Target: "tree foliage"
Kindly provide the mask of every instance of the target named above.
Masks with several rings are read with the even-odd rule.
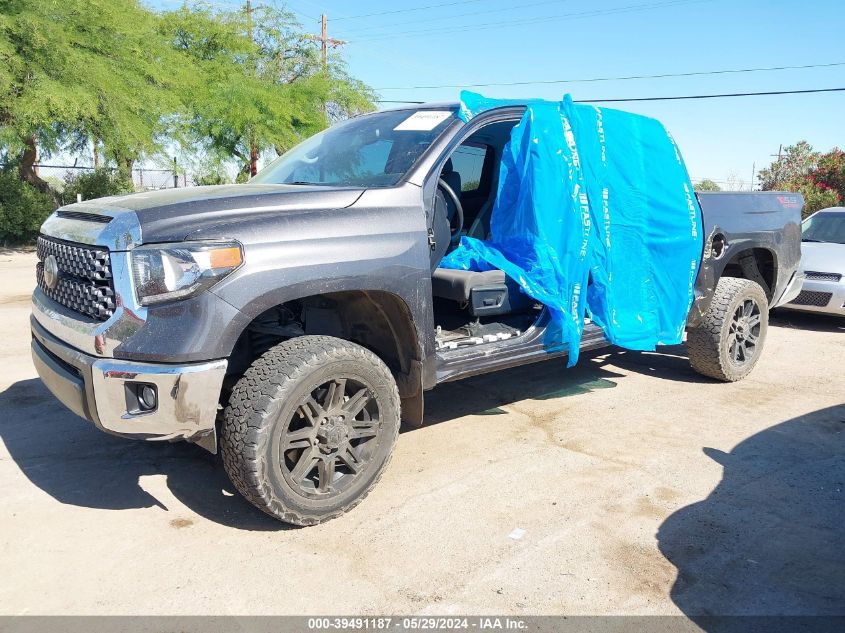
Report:
[[[0,141],[10,154],[19,155],[21,176],[43,190],[44,184],[31,168],[39,153],[48,155],[61,148],[73,150],[87,145],[93,140],[117,166],[126,169],[143,153],[153,153],[161,148],[168,118],[181,109],[181,92],[190,85],[187,80],[193,76],[184,60],[158,28],[158,16],[133,0],[2,0],[0,14]]]
[[[721,187],[715,182],[709,179],[703,179],[694,185],[694,190],[699,191],[722,191]]]
[[[132,180],[121,171],[117,171],[105,168],[101,168],[90,172],[68,176],[65,181],[61,196],[64,204],[74,203],[77,199],[77,195],[81,195],[83,200],[88,200],[108,196],[131,193],[134,189]]]
[[[819,209],[840,205],[845,198],[845,153],[837,147],[824,154],[815,151],[808,142],[803,140],[784,149],[783,154],[768,167],[759,172],[762,190],[781,190],[799,192],[804,198],[805,204],[803,214],[805,218]]]
[[[772,162],[770,166],[761,170],[758,175],[762,190],[775,190],[783,187],[785,183],[792,183],[807,175],[816,165],[819,155],[806,140],[802,140],[795,144],[785,147],[778,159]]]
[[[188,97],[189,114],[184,121],[181,139],[187,145],[200,148],[214,160],[235,158],[246,172],[254,153],[271,152],[280,153],[327,126],[330,116],[341,117],[372,109],[372,94],[365,86],[347,75],[340,60],[333,60],[323,69],[317,42],[302,32],[292,14],[271,6],[258,6],[248,16],[245,11],[215,9],[207,5],[192,5],[162,15],[162,27],[176,49],[184,53],[200,71],[198,85]]]
[[[32,240],[37,234],[41,224],[52,211],[54,206],[52,198],[48,195],[41,192],[28,183],[20,179],[18,174],[10,169],[0,170],[0,241],[3,245],[12,244],[17,244]]]
[[[820,155],[815,168],[810,175],[813,182],[824,190],[832,190],[839,193],[841,199],[845,199],[845,152],[838,148],[834,148],[830,152]]]
[[[319,44],[302,33],[291,13],[272,7],[259,6],[249,15],[237,8],[219,9],[210,4],[185,4],[176,11],[160,13],[143,6],[139,0],[0,0],[0,151],[18,166],[19,176],[44,192],[50,191],[49,183],[38,177],[35,161],[60,151],[77,154],[93,150],[109,166],[128,172],[134,162],[146,156],[153,159],[180,146],[184,154],[206,158],[214,164],[234,160],[240,167],[249,161],[251,152],[280,152],[327,125],[329,119],[373,108],[370,89],[347,75],[340,59],[332,59],[324,70],[319,54]]]

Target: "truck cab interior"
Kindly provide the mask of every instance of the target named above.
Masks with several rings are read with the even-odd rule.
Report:
[[[444,256],[456,248],[462,235],[482,240],[490,240],[490,221],[498,186],[499,166],[512,129],[519,121],[515,119],[492,123],[474,132],[453,150],[439,174],[438,186],[430,223],[434,244],[432,251],[432,288],[438,347],[448,349],[466,345],[475,345],[517,336],[536,321],[542,307],[521,291],[519,285],[499,270],[479,272],[443,268],[439,265]]]

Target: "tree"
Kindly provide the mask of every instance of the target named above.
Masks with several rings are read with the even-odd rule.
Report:
[[[274,7],[258,6],[249,14],[241,10],[217,10],[204,5],[195,5],[163,14],[163,28],[177,49],[189,56],[200,70],[201,80],[189,99],[189,116],[184,120],[180,138],[185,146],[200,149],[213,160],[236,158],[243,176],[249,176],[258,154],[269,151],[278,154],[325,127],[330,119],[373,109],[371,91],[360,82],[350,78],[339,61],[333,59],[326,69],[322,67],[317,43],[301,31],[292,14]]]
[[[838,148],[833,148],[832,150],[819,156],[816,167],[810,174],[813,181],[822,188],[836,191],[841,198],[845,199],[845,152]]]
[[[730,170],[727,175],[726,180],[726,189],[729,191],[742,191],[745,187],[745,182],[738,172],[735,170]],[[750,191],[750,185],[749,188]]]
[[[768,167],[760,170],[759,175],[760,186],[763,191],[770,190],[784,189],[788,183],[795,183],[802,177],[807,175],[816,165],[820,154],[814,151],[811,145],[806,140],[802,140],[797,143],[784,148],[782,155]]]
[[[129,193],[135,189],[132,180],[120,171],[114,171],[103,167],[90,172],[66,176],[61,198],[64,204],[74,203],[79,195],[85,200]]]
[[[803,217],[806,217],[820,209],[841,204],[845,197],[845,152],[836,148],[824,154],[814,151],[811,145],[805,141],[801,141],[795,145],[787,147],[784,154],[769,167],[760,172],[762,190],[783,190],[801,193],[804,199]]]
[[[721,187],[717,183],[712,180],[708,179],[703,179],[694,185],[694,190],[699,191],[721,191]]]
[[[92,139],[119,168],[127,172],[141,153],[157,151],[168,122],[168,115],[180,109],[180,95],[194,75],[184,59],[160,32],[156,14],[142,7],[137,0],[2,0],[0,15],[0,143],[18,160],[20,177],[42,191],[48,191],[48,184],[37,175],[34,166],[40,154],[48,155],[64,145],[71,150],[90,146]]]
[[[9,243],[15,244],[31,240],[36,236],[42,223],[53,210],[54,204],[50,196],[39,191],[27,183],[21,180],[17,174],[9,169],[0,170],[0,241],[5,245]]]
[[[805,218],[818,210],[839,205],[843,199],[837,191],[829,188],[825,188],[811,182],[807,182],[791,190],[795,190],[802,194],[804,201],[804,206],[801,218]]]

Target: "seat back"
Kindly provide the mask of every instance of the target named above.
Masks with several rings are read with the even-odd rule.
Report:
[[[430,227],[434,241],[434,245],[432,249],[430,262],[432,272],[436,269],[440,261],[445,255],[451,244],[451,228],[456,212],[454,203],[438,188],[431,220]],[[461,176],[454,169],[451,159],[447,159],[440,176],[458,197],[461,193]]]
[[[444,165],[440,176],[453,191],[459,198],[461,194],[462,183],[460,174],[454,170],[452,159],[450,157]],[[453,203],[449,200],[450,212],[454,212]]]
[[[436,194],[429,225],[430,237],[434,240],[430,254],[430,268],[433,273],[445,255],[451,244],[451,233],[446,196],[438,189]]]

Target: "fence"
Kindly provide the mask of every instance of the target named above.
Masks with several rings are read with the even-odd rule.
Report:
[[[132,173],[132,180],[136,192],[182,187],[188,187],[196,185],[187,174],[181,174],[171,169],[159,169],[133,168]],[[89,166],[44,164],[36,164],[38,176],[49,182],[64,181],[68,175],[93,171],[95,167]]]

